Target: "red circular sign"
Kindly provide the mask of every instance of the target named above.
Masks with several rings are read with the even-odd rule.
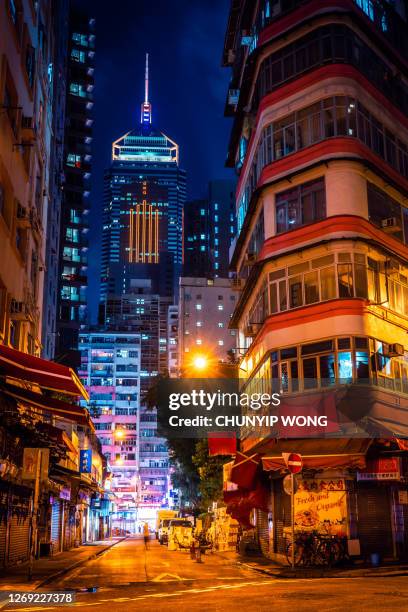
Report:
[[[290,472],[294,474],[299,473],[302,469],[303,464],[301,455],[294,453],[292,453],[288,456],[287,461],[287,466]]]

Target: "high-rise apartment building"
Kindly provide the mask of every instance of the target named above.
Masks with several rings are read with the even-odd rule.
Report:
[[[43,2],[36,3],[7,1],[0,4],[0,242],[1,246],[0,269],[0,342],[26,352],[39,355],[41,348],[41,325],[46,242],[45,237],[50,196],[48,190],[52,154],[53,94],[53,84],[56,77],[53,72],[53,54],[54,46],[53,11],[55,7]]]
[[[59,256],[60,261],[58,303],[57,342],[56,352],[59,360],[74,364],[80,361],[77,351],[79,330],[85,326],[86,319],[87,259],[88,243],[87,241],[91,168],[92,118],[94,78],[95,36],[95,20],[87,14],[82,5],[71,5],[69,20],[68,64],[66,114],[64,142],[64,177]]]
[[[146,56],[145,99],[142,105],[140,121],[136,127],[113,143],[111,165],[105,174],[104,212],[103,221],[101,295],[102,303],[108,295],[127,292],[134,277],[151,279],[154,292],[171,297],[175,296],[182,263],[182,228],[186,186],[186,175],[179,163],[179,146],[171,139],[152,124],[152,109],[149,99],[148,60]]]
[[[102,451],[109,464],[112,476],[111,483],[111,491],[116,496],[115,513],[112,518],[112,527],[121,529],[125,523],[130,531],[135,531],[135,524],[143,519],[143,492],[139,471],[140,431],[139,412],[140,394],[140,362],[141,356],[140,335],[132,333],[96,331],[80,332],[79,339],[79,348],[81,356],[80,376],[90,396],[89,407],[97,435],[102,446]]]
[[[50,165],[48,176],[48,186],[49,202],[47,214],[47,235],[45,255],[45,273],[43,293],[42,343],[42,357],[49,359],[54,359],[57,340],[58,298],[60,275],[60,263],[59,252],[61,225],[61,213],[63,200],[64,170],[64,153],[65,119],[67,84],[67,60],[69,12],[69,0],[63,0],[53,3],[54,12],[53,16],[54,32],[53,57],[50,65],[51,81],[52,129]]]
[[[179,315],[179,361],[180,367],[189,362],[197,356],[201,356],[217,361],[228,362],[229,355],[234,355],[236,347],[236,330],[228,328],[236,302],[236,292],[232,287],[232,281],[228,279],[217,278],[213,279],[181,277],[180,282]]]
[[[233,69],[226,109],[234,117],[227,162],[239,172],[236,200],[238,227],[231,263],[242,291],[231,321],[239,333],[239,347],[243,347],[239,372],[247,381],[246,392],[279,390],[282,394],[281,414],[330,414],[334,436],[329,440],[321,429],[302,437],[302,429],[265,428],[256,438],[242,431],[241,450],[251,456],[260,453],[264,470],[275,472],[267,491],[267,513],[265,504],[258,506],[256,523],[262,550],[271,557],[284,558],[286,529],[290,524],[289,498],[282,487],[280,454],[295,450],[303,456],[302,491],[325,491],[325,504],[335,504],[338,498],[328,485],[334,473],[344,497],[335,521],[318,505],[299,504],[295,495],[295,510],[301,524],[323,532],[328,520],[333,532],[351,541],[366,559],[373,551],[389,557],[404,556],[408,551],[407,524],[398,492],[405,487],[406,468],[398,469],[401,444],[397,434],[407,433],[403,415],[394,411],[392,405],[407,405],[408,349],[407,337],[408,293],[408,50],[406,1],[263,1],[258,3],[247,1],[231,9],[225,41],[224,63]],[[355,417],[362,408],[369,425],[360,438],[353,437],[340,416],[342,410]],[[384,459],[396,461],[394,473],[386,472]],[[236,492],[234,504],[241,495],[241,508],[245,515],[245,493]],[[301,523],[307,511],[310,521]]]
[[[236,233],[235,198],[235,192],[236,184],[235,180],[226,180],[211,180],[208,185],[208,194],[205,199],[193,200],[186,203],[184,214],[184,258],[183,275],[187,277],[193,276],[211,278],[220,277],[227,278],[229,273],[229,250]]]

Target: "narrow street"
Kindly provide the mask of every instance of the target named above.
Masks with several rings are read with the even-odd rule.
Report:
[[[217,554],[205,555],[202,565],[192,561],[187,552],[173,552],[153,541],[146,552],[142,539],[130,538],[110,549],[95,560],[89,562],[41,589],[49,591],[75,589],[77,602],[72,607],[83,611],[90,607],[121,612],[132,610],[151,610],[152,606],[157,610],[212,610],[217,611],[242,610],[244,597],[246,612],[257,612],[270,610],[308,612],[312,610],[342,612],[348,610],[368,611],[373,609],[373,600],[379,609],[382,605],[385,610],[405,610],[408,596],[408,585],[406,577],[377,578],[294,580],[272,578],[232,562]],[[17,608],[26,611],[60,609],[61,606],[37,606]],[[94,587],[94,592],[83,592]]]

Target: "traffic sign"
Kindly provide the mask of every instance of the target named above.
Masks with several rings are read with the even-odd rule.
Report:
[[[284,460],[289,471],[293,474],[299,473],[302,469],[303,463],[301,455],[294,453],[283,453]]]
[[[283,482],[283,487],[284,491],[287,495],[291,495],[297,492],[298,488],[298,482],[296,478],[293,478],[293,474],[289,474],[284,477]],[[293,485],[293,490],[292,488]]]

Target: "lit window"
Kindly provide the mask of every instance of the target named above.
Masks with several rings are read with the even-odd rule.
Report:
[[[215,258],[218,258],[219,256],[219,251],[217,250],[213,252],[215,253],[214,254]]]
[[[85,63],[86,57],[86,55],[84,51],[81,51],[77,49],[72,49],[71,54],[71,58],[75,61],[82,63]]]
[[[201,216],[205,216],[205,209],[201,209],[200,212],[200,214]]]
[[[206,248],[205,245],[201,245],[200,247],[200,251],[203,252],[205,252]]]
[[[201,321],[197,321],[196,324],[197,327],[202,327],[202,322]]]
[[[214,221],[217,222],[218,222],[219,218],[218,219],[218,215],[214,215]]]
[[[205,234],[201,234],[200,237],[201,240],[205,240],[206,236]]]
[[[218,234],[219,229],[218,226],[214,226],[214,233],[217,234]]]
[[[224,307],[223,304],[218,304],[218,310],[221,311],[225,308]]]
[[[202,304],[196,304],[196,310],[202,310]]]
[[[218,209],[218,203],[214,203],[214,210],[217,211]]]
[[[218,339],[218,344],[219,346],[223,346],[224,345],[224,341],[220,339],[219,341]]]
[[[219,245],[219,240],[220,239],[216,238],[214,240],[214,245],[217,246]]]
[[[224,328],[224,323],[222,322],[218,322],[218,327],[220,328]]]
[[[214,267],[215,270],[218,270],[219,268],[219,263],[217,262],[215,262]]]
[[[202,344],[202,340],[200,339],[196,339],[196,343],[197,345],[201,345]]]
[[[70,93],[77,96],[82,97],[86,97],[87,94],[82,85],[74,82],[70,84]]]

